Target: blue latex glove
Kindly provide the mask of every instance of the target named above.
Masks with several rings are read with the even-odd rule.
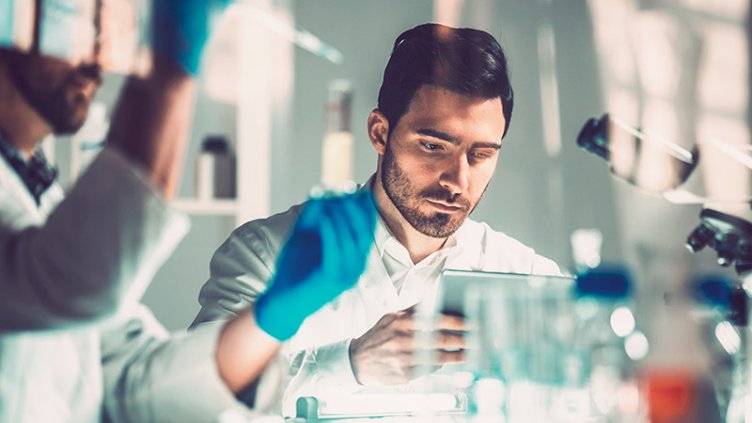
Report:
[[[276,270],[269,287],[257,301],[254,310],[258,326],[276,339],[283,341],[293,336],[306,318],[355,284],[365,268],[368,255],[373,243],[376,214],[373,198],[370,192],[363,191],[351,195],[329,198],[310,199],[306,204],[278,258]]]
[[[202,53],[209,36],[209,21],[210,12],[225,8],[231,0],[154,0],[153,33],[154,50],[158,53],[177,62],[190,74],[195,76],[198,72]]]

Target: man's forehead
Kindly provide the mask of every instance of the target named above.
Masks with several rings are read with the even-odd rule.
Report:
[[[485,104],[498,107],[498,111],[503,117],[503,103],[500,97],[491,97],[477,96],[459,92],[439,85],[425,84],[418,88],[408,104],[407,113],[411,111],[432,112],[439,114],[442,112],[462,113],[462,111],[476,105]],[[448,110],[434,107],[438,105],[453,106],[453,110]]]
[[[477,132],[486,134],[484,141],[494,140],[500,143],[506,123],[503,111],[503,105],[500,97],[488,98],[472,96],[455,92],[439,86],[425,85],[417,90],[410,103],[406,112],[397,124],[405,123],[413,133],[421,130],[423,134],[445,134],[451,137],[457,137],[459,132]],[[473,128],[466,127],[469,123],[473,123]]]

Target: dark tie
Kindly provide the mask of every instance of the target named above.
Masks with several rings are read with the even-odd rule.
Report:
[[[44,193],[52,184],[58,176],[58,171],[48,163],[42,151],[38,149],[27,162],[17,155],[8,154],[8,152],[0,149],[4,156],[14,169],[22,180],[35,200],[38,206],[40,203],[41,197]]]

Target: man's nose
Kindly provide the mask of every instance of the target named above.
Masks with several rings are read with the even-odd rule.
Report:
[[[466,155],[461,154],[454,158],[453,158],[450,164],[440,177],[440,184],[454,195],[466,192],[469,186],[470,168]]]
[[[82,75],[90,79],[95,81],[99,85],[102,81],[102,68],[99,62],[92,61],[88,61],[81,64],[77,67],[77,71]]]

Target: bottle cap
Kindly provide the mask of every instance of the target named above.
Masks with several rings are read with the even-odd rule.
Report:
[[[733,284],[726,276],[715,273],[707,273],[696,276],[692,281],[691,286],[693,298],[699,303],[705,305],[724,308],[729,308],[731,302],[732,288]]]
[[[626,267],[614,265],[603,265],[587,271],[581,274],[577,275],[576,280],[575,290],[577,297],[592,297],[606,299],[624,299],[628,297],[632,294],[632,278],[630,273]]]
[[[214,154],[229,154],[229,143],[224,136],[216,136],[209,136],[204,139],[201,146],[201,151]]]

